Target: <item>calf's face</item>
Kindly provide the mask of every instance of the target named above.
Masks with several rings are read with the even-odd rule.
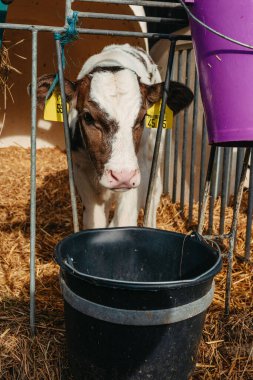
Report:
[[[144,119],[148,108],[154,103],[161,99],[163,91],[163,83],[154,84],[150,86],[140,83],[139,79],[133,71],[126,69],[118,68],[104,69],[98,68],[88,75],[74,83],[65,79],[65,90],[67,99],[77,111],[77,124],[74,129],[79,129],[83,147],[88,153],[97,174],[98,181],[103,187],[117,191],[122,191],[138,187],[141,177],[137,157],[144,125]],[[185,86],[176,82],[171,82],[168,98],[168,104],[175,114],[189,105],[193,97],[192,92]],[[39,77],[38,86],[38,105],[42,108],[48,89],[55,75]]]
[[[140,182],[140,174],[136,153],[137,155],[143,128],[143,120],[146,110],[137,76],[129,70],[120,70],[116,71],[99,71],[80,80],[78,85],[77,92],[76,108],[78,112],[79,124],[85,143],[87,149],[98,174],[100,184],[107,188],[115,190],[123,190],[133,188],[138,186]]]

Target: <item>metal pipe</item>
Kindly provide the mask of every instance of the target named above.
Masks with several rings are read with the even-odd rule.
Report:
[[[159,153],[159,150],[163,128],[163,122],[165,111],[169,90],[171,75],[174,57],[175,51],[176,42],[172,40],[170,47],[168,62],[165,81],[160,114],[157,132],[154,150],[152,163],[150,176],[149,180],[148,189],[145,206],[144,217],[144,226],[148,226],[148,222],[150,210],[151,200],[153,190],[154,186],[154,181],[156,176],[157,170],[157,165]]]
[[[31,176],[30,183],[30,325],[31,333],[34,337],[35,333],[35,294],[36,290],[35,269],[35,260],[36,250],[35,246],[36,242],[36,148],[37,126],[37,73],[38,51],[38,32],[34,30],[32,34],[32,74],[31,101],[31,154],[30,158],[31,162],[30,175]]]
[[[208,230],[208,234],[211,235],[212,235],[213,231],[213,222],[214,206],[216,197],[216,193],[217,185],[219,175],[218,166],[218,162],[220,149],[218,146],[217,151],[217,153],[215,157],[211,180],[210,187],[210,192],[209,209],[209,213]]]
[[[225,212],[227,204],[228,190],[228,179],[229,159],[229,148],[225,147],[227,148],[224,148],[223,157],[223,163],[222,182],[221,200],[220,219],[220,224],[219,231],[220,235],[224,235],[225,216]]]
[[[161,17],[139,16],[117,14],[101,13],[91,12],[78,12],[78,18],[103,19],[115,20],[136,21],[150,22],[157,23],[168,23],[185,24],[185,19],[169,18]]]
[[[193,215],[193,209],[194,195],[195,173],[196,150],[197,129],[198,123],[198,119],[199,97],[199,85],[197,73],[197,71],[195,68],[195,76],[194,91],[195,97],[194,101],[193,116],[192,138],[191,147],[191,154],[190,175],[190,181],[189,202],[189,223],[191,226]]]
[[[228,180],[227,189],[227,206],[229,205],[230,197],[230,193],[232,178],[231,176],[233,164],[233,148],[230,148],[229,151],[229,164],[228,173],[228,177],[227,182]]]
[[[142,6],[151,7],[170,8],[179,8],[183,9],[178,2],[163,2],[159,1],[131,0],[84,0],[76,0],[80,2],[99,3],[117,4],[120,5],[120,4],[127,5],[131,5]]]
[[[165,194],[169,194],[169,184],[170,172],[170,168],[171,148],[171,137],[172,133],[171,129],[167,129],[165,133],[165,145],[164,164],[164,169],[163,188],[163,193]]]
[[[180,207],[181,211],[183,211],[185,198],[185,188],[186,168],[187,153],[188,143],[188,129],[187,131],[188,123],[189,110],[187,107],[184,112],[184,117],[183,138],[182,158],[181,175],[181,184],[180,203]],[[191,59],[191,50],[187,50],[186,72],[186,84],[189,88],[190,81]]]
[[[238,189],[240,181],[240,177],[242,169],[245,150],[244,148],[237,148],[236,168],[235,178],[234,189],[234,199],[236,199],[238,191]],[[234,208],[235,210],[236,203],[234,203]],[[236,232],[235,239],[237,238],[237,234]],[[231,170],[230,173],[231,174]],[[231,177],[231,175],[229,176]]]
[[[164,159],[164,164],[163,183],[163,193],[165,194],[169,194],[170,170],[171,152],[171,148],[172,130],[170,129],[166,129],[165,134],[165,140]],[[173,78],[174,74],[174,64],[172,67],[171,78]]]
[[[204,221],[205,216],[207,207],[209,190],[210,190],[210,184],[212,173],[214,161],[215,160],[216,146],[212,144],[211,148],[208,165],[206,178],[204,191],[203,194],[203,198],[201,202],[201,211],[199,221],[198,229],[198,233],[201,234],[203,233]]]
[[[202,206],[201,202],[202,202],[204,192],[205,180],[205,173],[204,175],[205,169],[206,158],[207,136],[207,130],[205,122],[205,117],[203,113],[202,124],[202,130],[201,145],[201,149],[200,168],[200,172],[199,191],[199,199],[198,218],[198,223],[200,220],[200,218]]]
[[[221,179],[222,175],[220,174],[222,173],[221,166],[221,165],[222,148],[217,146],[216,160],[216,164],[214,174],[214,183],[215,185],[213,189],[213,193],[214,199],[218,199],[217,198],[221,190]]]
[[[173,176],[173,183],[172,198],[172,202],[175,203],[176,201],[177,192],[178,170],[178,159],[179,139],[180,119],[180,115],[176,115],[175,126],[175,134],[174,151],[174,155]],[[180,83],[182,80],[182,51],[178,51],[178,72],[177,79]]]
[[[253,148],[251,148],[251,155],[250,172],[249,183],[248,196],[248,200],[247,221],[246,232],[245,253],[245,260],[248,261],[250,260],[250,250],[252,243],[252,234],[251,234],[253,215]]]
[[[230,233],[231,233],[231,237],[229,240],[228,263],[226,283],[226,287],[225,310],[225,315],[229,315],[230,311],[230,303],[231,293],[232,277],[233,261],[233,257],[235,245],[235,241],[237,225],[239,213],[242,197],[244,184],[248,167],[248,164],[250,156],[251,148],[247,148],[245,154],[240,180],[237,196],[235,200],[235,206],[232,221]]]
[[[71,10],[72,0],[66,0],[65,11],[65,27],[69,26],[68,25],[67,21],[67,17],[71,17],[73,13],[72,8]]]
[[[146,33],[138,32],[120,31],[97,29],[91,29],[77,28],[77,31],[79,34],[96,35],[117,36],[122,37],[134,37],[160,39],[168,39],[172,41],[182,40],[187,41],[191,41],[191,36],[183,35],[177,35],[161,33]],[[57,27],[36,25],[18,24],[0,23],[0,28],[19,30],[25,30],[32,31],[36,30],[42,32],[46,32],[61,33],[66,31],[66,27]]]
[[[56,40],[56,45],[58,64],[59,81],[61,93],[64,124],[65,143],[66,149],[69,178],[70,191],[72,210],[73,224],[74,232],[78,232],[79,228],[77,208],[74,180],[72,163],[71,150],[70,138],[69,133],[69,127],[67,109],[66,102],[65,87],[65,83],[63,71],[62,58],[62,50],[61,45],[59,40]]]
[[[236,168],[235,179],[234,192],[234,196],[236,199],[239,184],[240,180],[240,176],[242,169],[244,154],[245,149],[243,148],[237,148],[237,153]]]

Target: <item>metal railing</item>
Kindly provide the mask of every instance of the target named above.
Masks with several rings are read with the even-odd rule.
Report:
[[[175,120],[173,130],[166,131],[168,135],[165,158],[164,192],[169,194],[173,202],[180,201],[180,207],[182,211],[185,205],[189,206],[188,222],[191,226],[193,219],[193,207],[195,202],[198,201],[200,205],[204,194],[204,187],[207,165],[207,156],[210,150],[207,139],[207,132],[199,90],[198,77],[197,72],[194,66],[194,59],[191,44],[187,47],[183,46],[183,48],[178,47],[175,54],[175,60],[176,64],[173,71],[172,80],[184,81],[184,77],[188,78],[188,84],[194,92],[195,96],[193,106],[184,112],[184,116],[178,115]],[[235,199],[237,195],[243,163],[246,148],[221,147],[217,147],[210,185],[210,193],[207,234],[212,235],[214,227],[213,214],[215,201],[220,195],[221,201],[219,234],[224,235],[225,213],[231,196]],[[248,192],[247,225],[245,227],[245,257],[249,260],[251,244],[253,188],[252,183],[253,170],[252,165],[252,148],[251,151],[251,161],[249,165],[247,174],[248,178],[247,192]],[[185,186],[188,181],[189,186],[186,192]],[[172,167],[169,167],[169,161],[173,161]],[[178,168],[180,161],[182,170]],[[188,163],[188,172],[186,167]],[[198,221],[200,217],[200,210],[199,214]],[[189,79],[191,76],[191,84]]]
[[[207,134],[202,112],[199,111],[200,97],[198,89],[198,81],[195,69],[193,88],[196,94],[192,111],[187,110],[176,118],[174,131],[167,132],[166,143],[165,164],[164,191],[170,194],[174,203],[179,195],[181,208],[189,202],[189,223],[192,221],[193,204],[196,199],[195,194],[197,190],[197,199],[202,207],[202,199],[205,192],[205,181],[207,146]],[[36,107],[38,50],[38,34],[42,32],[63,33],[67,27],[67,20],[64,27],[55,27],[43,25],[32,25],[8,23],[0,23],[0,28],[15,30],[31,31],[32,37],[32,74],[31,113],[32,117],[31,128],[31,209],[30,216],[31,220],[30,241],[30,318],[31,332],[35,334],[35,250],[36,228],[36,147],[37,125],[37,111]],[[164,39],[170,40],[171,44],[166,75],[166,86],[168,90],[171,76],[182,81],[185,76],[188,84],[193,66],[192,62],[193,58],[192,47],[187,48],[185,52],[176,46],[178,41],[191,41],[190,36],[167,33],[138,32],[114,30],[92,29],[81,27],[77,29],[80,34],[85,34],[147,38],[155,40]],[[101,3],[120,4],[150,7],[158,7],[169,10],[169,17],[153,17],[105,14],[90,12],[80,12],[79,16],[84,19],[93,18],[102,19],[139,21],[149,23],[164,23],[168,24],[177,22],[172,13],[181,8],[178,2],[144,1],[89,0],[89,3]],[[215,169],[211,182],[211,188],[212,200],[219,194],[220,184],[222,184],[222,195],[221,222],[220,233],[223,229],[224,209],[227,204],[228,196],[229,171],[227,170],[231,165],[231,149],[218,148],[218,153],[215,163]],[[76,210],[70,147],[69,134],[65,96],[63,88],[63,71],[61,59],[61,44],[56,40],[56,47],[58,59],[58,66],[63,103],[65,134],[68,161],[70,186],[73,212],[74,229],[78,230],[76,223]],[[162,111],[159,124],[148,193],[145,214],[147,216],[152,190],[152,184],[156,171],[162,127],[163,114],[166,100],[166,93],[163,94]],[[248,212],[248,220],[246,228],[246,238],[245,257],[249,260],[252,219],[253,191],[252,154],[251,150],[251,161]],[[235,195],[237,195],[244,152],[239,147],[237,154],[235,182]],[[186,166],[188,149],[191,137],[190,159],[189,196],[187,201],[185,195]],[[72,6],[74,1],[66,0],[66,19],[72,16],[73,12]],[[199,180],[196,184],[196,165],[198,153],[200,155]],[[212,207],[210,205],[209,224],[209,232],[212,233]],[[200,150],[196,150],[197,133],[200,129]],[[181,174],[180,183],[178,179],[178,167],[180,162],[181,168]],[[183,138],[180,134],[180,126],[183,122]],[[192,119],[192,128],[189,132],[187,126]],[[204,217],[199,211],[199,220]],[[182,18],[178,18],[178,25],[182,22]],[[86,0],[75,1],[85,4]],[[172,143],[172,132],[173,134],[173,146]],[[172,166],[168,163],[172,161]],[[224,170],[221,170],[223,164]]]

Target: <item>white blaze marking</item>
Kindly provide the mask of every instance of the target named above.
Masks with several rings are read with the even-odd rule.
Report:
[[[91,83],[90,98],[97,103],[102,110],[108,115],[109,119],[115,120],[119,127],[117,133],[114,135],[112,143],[112,154],[105,166],[105,170],[112,170],[116,171],[127,170],[133,170],[138,169],[138,164],[134,146],[132,130],[135,121],[140,109],[142,100],[138,80],[136,74],[129,70],[121,70],[115,73],[109,72],[98,72],[94,74]]]

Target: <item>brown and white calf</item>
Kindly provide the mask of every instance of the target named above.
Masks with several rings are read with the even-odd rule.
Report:
[[[83,228],[95,228],[125,226],[136,226],[139,209],[144,206],[147,190],[156,133],[156,130],[144,128],[144,120],[148,108],[161,99],[163,90],[163,84],[157,67],[151,58],[144,50],[126,44],[122,45],[111,45],[103,49],[102,52],[91,57],[85,62],[75,83],[65,79],[66,98],[70,103],[69,122],[70,126],[74,175],[76,187],[84,205],[83,222]],[[192,103],[193,93],[185,86],[176,82],[171,82],[168,98],[168,104],[175,114]],[[150,226],[155,227],[156,223],[156,211],[162,191],[161,171],[163,166],[160,165],[154,188],[154,194],[152,198]],[[54,75],[45,75],[38,80],[38,104],[42,106]],[[116,205],[113,218],[109,225],[109,212],[113,203]]]

